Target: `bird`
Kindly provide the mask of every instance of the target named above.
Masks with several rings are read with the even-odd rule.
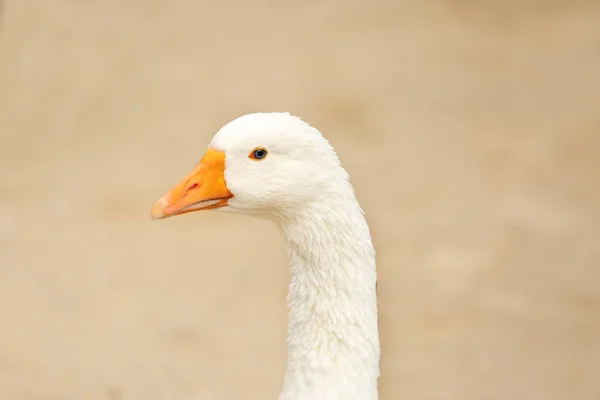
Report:
[[[154,203],[151,212],[152,219],[162,219],[203,210],[212,210],[246,215],[272,221],[283,237],[288,251],[290,277],[287,298],[287,362],[279,400],[377,400],[380,371],[380,346],[378,325],[376,255],[365,214],[358,201],[348,173],[342,165],[334,148],[318,129],[288,112],[256,112],[237,117],[218,130],[197,165]]]

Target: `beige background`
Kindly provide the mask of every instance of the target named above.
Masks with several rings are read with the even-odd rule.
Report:
[[[600,2],[575,1],[363,1],[7,0],[0,27],[0,400],[275,399],[279,392],[285,361],[286,256],[283,242],[271,224],[242,216],[202,213],[158,222],[149,218],[151,204],[197,162],[217,128],[241,114],[256,111],[291,111],[316,126],[332,141],[349,172],[368,217],[378,254],[382,352],[381,399],[447,400],[541,399],[600,399]]]

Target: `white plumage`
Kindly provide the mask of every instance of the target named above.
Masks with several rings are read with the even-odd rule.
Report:
[[[161,218],[202,209],[214,209],[251,215],[271,220],[278,226],[286,241],[289,253],[291,277],[288,296],[288,360],[280,400],[377,400],[380,354],[377,319],[376,278],[375,255],[368,226],[349,179],[334,150],[320,132],[298,118],[285,113],[254,113],[237,118],[220,129],[212,140],[209,150],[198,166],[176,186],[158,201],[153,209],[153,218]]]

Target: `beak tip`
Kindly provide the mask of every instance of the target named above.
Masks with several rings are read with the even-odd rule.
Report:
[[[158,200],[153,206],[151,210],[151,218],[154,220],[162,219],[166,217],[164,211],[168,204],[168,199],[166,199],[166,196],[164,196]]]
[[[153,220],[157,220],[165,218],[162,212],[157,211],[153,206],[153,208],[151,212],[151,217]]]

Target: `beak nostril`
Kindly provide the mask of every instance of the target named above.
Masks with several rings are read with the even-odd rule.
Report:
[[[185,193],[187,193],[192,190],[198,187],[198,183],[195,183],[191,185],[187,188],[186,187]]]

